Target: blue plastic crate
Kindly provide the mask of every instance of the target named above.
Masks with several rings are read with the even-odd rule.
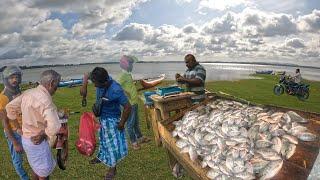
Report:
[[[157,94],[161,96],[165,96],[169,95],[176,94],[183,92],[183,89],[178,86],[169,86],[167,87],[158,87],[157,90]]]
[[[145,103],[147,105],[153,105],[153,100],[149,97],[152,95],[156,94],[156,92],[154,91],[146,91],[145,93],[144,91]]]

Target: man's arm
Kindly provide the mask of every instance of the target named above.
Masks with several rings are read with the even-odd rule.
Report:
[[[83,84],[80,88],[80,95],[84,97],[84,99],[87,95],[87,88],[89,75],[87,73],[85,74],[84,75],[83,80]]]
[[[206,73],[205,69],[201,68],[198,68],[196,71],[196,76],[193,78],[189,79],[184,76],[186,75],[182,76],[180,75],[178,76],[176,75],[178,83],[179,82],[186,83],[190,85],[188,86],[199,86],[203,85],[205,80],[206,74]]]
[[[14,99],[6,105],[6,111],[8,119],[13,120],[17,119],[17,115],[18,116],[20,112],[21,114],[21,110],[22,96],[24,95],[22,95],[18,96],[18,97]]]
[[[13,132],[10,126],[9,125],[9,118],[8,120],[6,112],[7,111],[3,110],[1,111],[0,112],[0,119],[2,119],[2,123],[5,130],[6,134],[8,138],[13,144],[15,151],[19,153],[23,152],[23,148],[22,148],[21,144],[19,144],[15,137],[14,138]]]
[[[124,128],[124,126],[131,112],[131,105],[129,102],[127,103],[122,107],[124,107],[123,112],[121,116],[121,117],[118,127],[119,130],[123,130]]]
[[[48,106],[43,112],[43,116],[45,121],[47,125],[47,127],[45,129],[45,133],[49,138],[55,136],[59,131],[61,127],[61,124],[59,120],[57,109],[53,106]]]
[[[9,120],[14,121],[16,121],[16,119],[18,115],[21,111],[21,108],[22,96],[18,96],[18,97],[14,99],[6,105],[6,109],[3,109],[0,113],[1,115],[0,119],[2,119],[2,123],[6,132],[8,138],[13,144],[15,150],[20,153],[21,152],[23,152],[23,150],[22,146],[18,142],[13,135],[13,132],[10,126],[9,125]],[[17,121],[16,124],[18,124]]]

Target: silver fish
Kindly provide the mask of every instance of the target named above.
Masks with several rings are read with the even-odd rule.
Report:
[[[220,177],[221,173],[214,170],[210,169],[207,174],[207,177],[210,179],[216,179],[219,175]]]
[[[243,172],[241,173],[235,175],[235,176],[242,179],[249,180],[255,179],[255,176],[252,174],[248,172]]]
[[[311,133],[307,132],[301,132],[303,133],[299,133],[297,136],[300,140],[305,141],[315,141],[317,138],[317,136]]]
[[[291,111],[289,111],[286,113],[290,116],[291,120],[296,122],[303,123],[308,123],[309,121],[309,120],[302,117],[295,112]]]
[[[192,145],[189,149],[189,156],[192,161],[195,161],[196,160],[198,156],[196,150]]]
[[[297,126],[293,127],[287,132],[295,136],[298,136],[299,134],[307,131],[307,128],[303,126]]]
[[[290,140],[288,141],[294,144],[298,144],[298,139],[295,137],[291,135],[285,134],[287,135],[283,135],[282,137],[288,140]]]
[[[262,149],[259,149],[255,151],[260,154],[261,154],[264,159],[266,160],[270,160],[272,161],[281,159],[281,158],[277,152],[272,149],[266,148]]]
[[[264,148],[268,147],[272,145],[272,142],[265,140],[258,140],[258,142],[257,140],[255,144],[256,146],[256,147],[260,149],[260,148]]]
[[[232,171],[229,169],[227,168],[229,167],[227,167],[225,162],[221,163],[218,165],[218,166],[221,172],[222,172],[226,175],[231,176],[232,175]]]
[[[283,160],[279,160],[275,161],[272,161],[265,167],[263,171],[259,174],[262,177],[259,179],[264,180],[269,179],[273,177],[279,172],[282,167],[283,163]]]
[[[179,139],[176,143],[177,147],[179,147],[181,149],[186,146],[187,146],[188,143],[184,140]]]
[[[280,153],[281,152],[282,142],[280,138],[279,137],[276,137],[272,138],[272,144],[273,142],[272,149],[274,150],[278,153]]]
[[[286,159],[288,159],[294,154],[296,149],[296,145],[292,144],[289,144],[289,145],[286,151],[286,157],[285,155]]]
[[[272,136],[282,136],[286,134],[286,132],[282,129],[277,129],[273,131],[271,131]]]
[[[262,171],[260,170],[262,170],[268,165],[269,161],[262,159],[258,160],[260,161],[256,160],[253,162],[252,163],[253,167],[253,171],[254,173],[258,173]]]

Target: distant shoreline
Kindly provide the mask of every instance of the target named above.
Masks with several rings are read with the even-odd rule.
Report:
[[[293,64],[272,63],[260,62],[239,62],[213,61],[202,61],[199,63],[204,63],[204,64],[208,63],[219,64],[217,63],[232,64],[239,64],[258,65],[265,65],[278,66],[304,68],[320,69],[320,67],[308,66]],[[88,65],[103,64],[117,64],[120,62],[100,62],[98,63],[91,63],[73,64],[62,64],[48,65],[44,65],[26,66],[20,66],[21,69],[32,69],[43,68],[58,67],[67,66],[65,67],[72,66]],[[140,61],[136,63],[185,63],[182,61]],[[7,66],[4,66],[0,68],[0,72],[4,71],[2,70]]]

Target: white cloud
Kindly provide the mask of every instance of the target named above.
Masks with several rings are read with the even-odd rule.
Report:
[[[10,34],[11,33],[16,32],[20,33],[25,27],[32,26],[44,21],[50,14],[50,12],[46,10],[30,8],[24,4],[19,2],[18,0],[1,0],[0,3],[0,34],[6,33]]]
[[[265,36],[278,36],[276,35],[284,36],[297,33],[298,29],[294,18],[290,15],[281,13],[278,14],[274,13],[267,13],[259,10],[247,8],[243,12],[238,15],[240,15],[239,20],[241,23],[240,25],[245,36],[258,36],[256,35]]]
[[[198,6],[198,11],[200,11],[204,9],[210,9],[222,11],[227,10],[227,9],[241,5],[247,5],[251,2],[247,0],[200,0],[199,7]]]
[[[299,17],[298,22],[298,26],[301,31],[316,32],[320,32],[320,10],[312,10],[314,11],[310,14],[302,16]]]
[[[220,34],[231,33],[236,31],[236,23],[235,14],[230,12],[228,12],[228,13],[220,18],[216,18],[214,19],[210,22],[205,24],[202,29],[203,29],[203,33],[208,34],[214,35],[215,34]]]
[[[287,47],[300,48],[304,48],[305,46],[304,41],[302,39],[298,38],[293,38],[291,39],[287,39],[285,43],[285,44]]]
[[[24,30],[21,35],[22,35],[22,39],[27,42],[30,41],[38,42],[39,41],[47,41],[60,37],[62,37],[67,31],[63,28],[62,23],[60,20],[56,19],[54,20],[48,20],[41,23],[35,26],[31,27],[30,26],[25,29]]]
[[[149,26],[151,25],[146,25],[134,23],[133,23],[126,26],[112,38],[115,40],[122,41],[130,40],[143,41],[148,36],[152,36],[153,32],[153,27]]]

